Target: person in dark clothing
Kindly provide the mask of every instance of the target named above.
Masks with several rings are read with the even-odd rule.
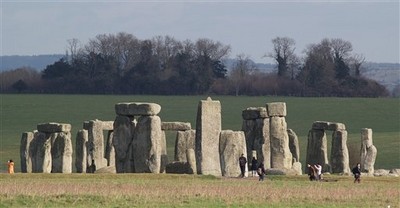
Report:
[[[240,158],[239,156],[239,163],[241,172],[241,176],[242,178],[245,177],[245,169],[247,162],[246,156],[245,158],[243,153]]]
[[[314,181],[317,180],[318,176],[317,171],[313,165],[307,164],[308,170],[309,179],[310,181]]]
[[[261,162],[258,167],[257,170],[257,172],[259,176],[259,181],[263,181],[264,180],[264,176],[266,171],[265,170],[264,164]]]
[[[256,158],[254,157],[253,157],[251,162],[251,166],[252,174],[253,177],[256,176],[257,172],[257,166],[258,162]]]
[[[358,182],[359,184],[360,182],[361,172],[360,163],[359,163],[352,169],[352,173],[354,174],[354,183]]]

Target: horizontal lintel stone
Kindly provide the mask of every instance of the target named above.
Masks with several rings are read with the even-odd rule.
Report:
[[[37,130],[40,132],[48,133],[63,132],[70,132],[71,130],[71,124],[61,123],[49,122],[51,123],[41,123],[37,125]]]
[[[183,131],[190,130],[191,128],[191,124],[188,122],[162,122],[161,127],[162,130],[179,131]]]
[[[268,115],[267,108],[263,107],[249,107],[242,111],[242,118],[245,120],[254,120],[260,118],[265,118],[269,117]]]
[[[161,110],[161,106],[155,103],[148,103],[130,102],[126,102],[124,103],[117,103],[115,106],[115,111],[117,115],[128,116],[150,116],[157,115]]]

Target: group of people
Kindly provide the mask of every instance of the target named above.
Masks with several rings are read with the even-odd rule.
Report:
[[[307,164],[308,169],[308,173],[310,181],[316,180],[317,181],[321,180],[322,178],[322,166],[318,163],[314,165]],[[354,176],[354,183],[358,182],[359,184],[361,180],[361,168],[360,163],[356,163],[358,164],[352,169],[352,172]]]
[[[266,171],[263,162],[258,163],[257,159],[254,157],[253,156],[251,163],[251,172],[253,177],[257,175],[259,176],[259,181],[263,181]],[[241,172],[241,176],[242,178],[246,176],[245,175],[247,162],[247,160],[243,153],[240,158],[239,156],[239,163]]]

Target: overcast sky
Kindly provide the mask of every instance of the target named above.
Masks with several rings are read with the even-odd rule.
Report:
[[[353,53],[365,55],[366,61],[399,63],[399,1],[353,1],[349,2],[339,1],[189,1],[97,1],[35,1],[1,0],[1,55],[24,55],[65,54],[68,39],[77,38],[83,45],[99,34],[115,34],[119,32],[124,32],[132,34],[141,40],[161,36],[169,35],[181,41],[188,39],[195,41],[199,38],[207,38],[231,46],[232,50],[230,55],[233,59],[237,54],[245,54],[257,62],[266,63],[273,63],[271,59],[261,57],[272,50],[271,40],[276,37],[290,37],[296,41],[296,53],[301,56],[303,51],[310,43],[318,43],[324,38],[339,38],[351,42],[353,46]]]

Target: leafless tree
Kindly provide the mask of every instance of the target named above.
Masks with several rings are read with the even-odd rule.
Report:
[[[277,37],[272,40],[272,42],[274,47],[272,52],[267,55],[266,56],[271,58],[275,60],[277,64],[278,70],[278,76],[284,77],[290,75],[287,73],[291,72],[291,77],[293,80],[294,76],[294,71],[297,67],[299,62],[299,58],[295,55],[294,50],[295,52],[295,41],[292,39],[288,37]]]
[[[246,81],[248,76],[257,71],[257,69],[254,63],[247,55],[243,54],[239,54],[236,58],[236,62],[230,74],[230,78],[232,81],[235,87],[235,95],[238,96],[242,87]]]

